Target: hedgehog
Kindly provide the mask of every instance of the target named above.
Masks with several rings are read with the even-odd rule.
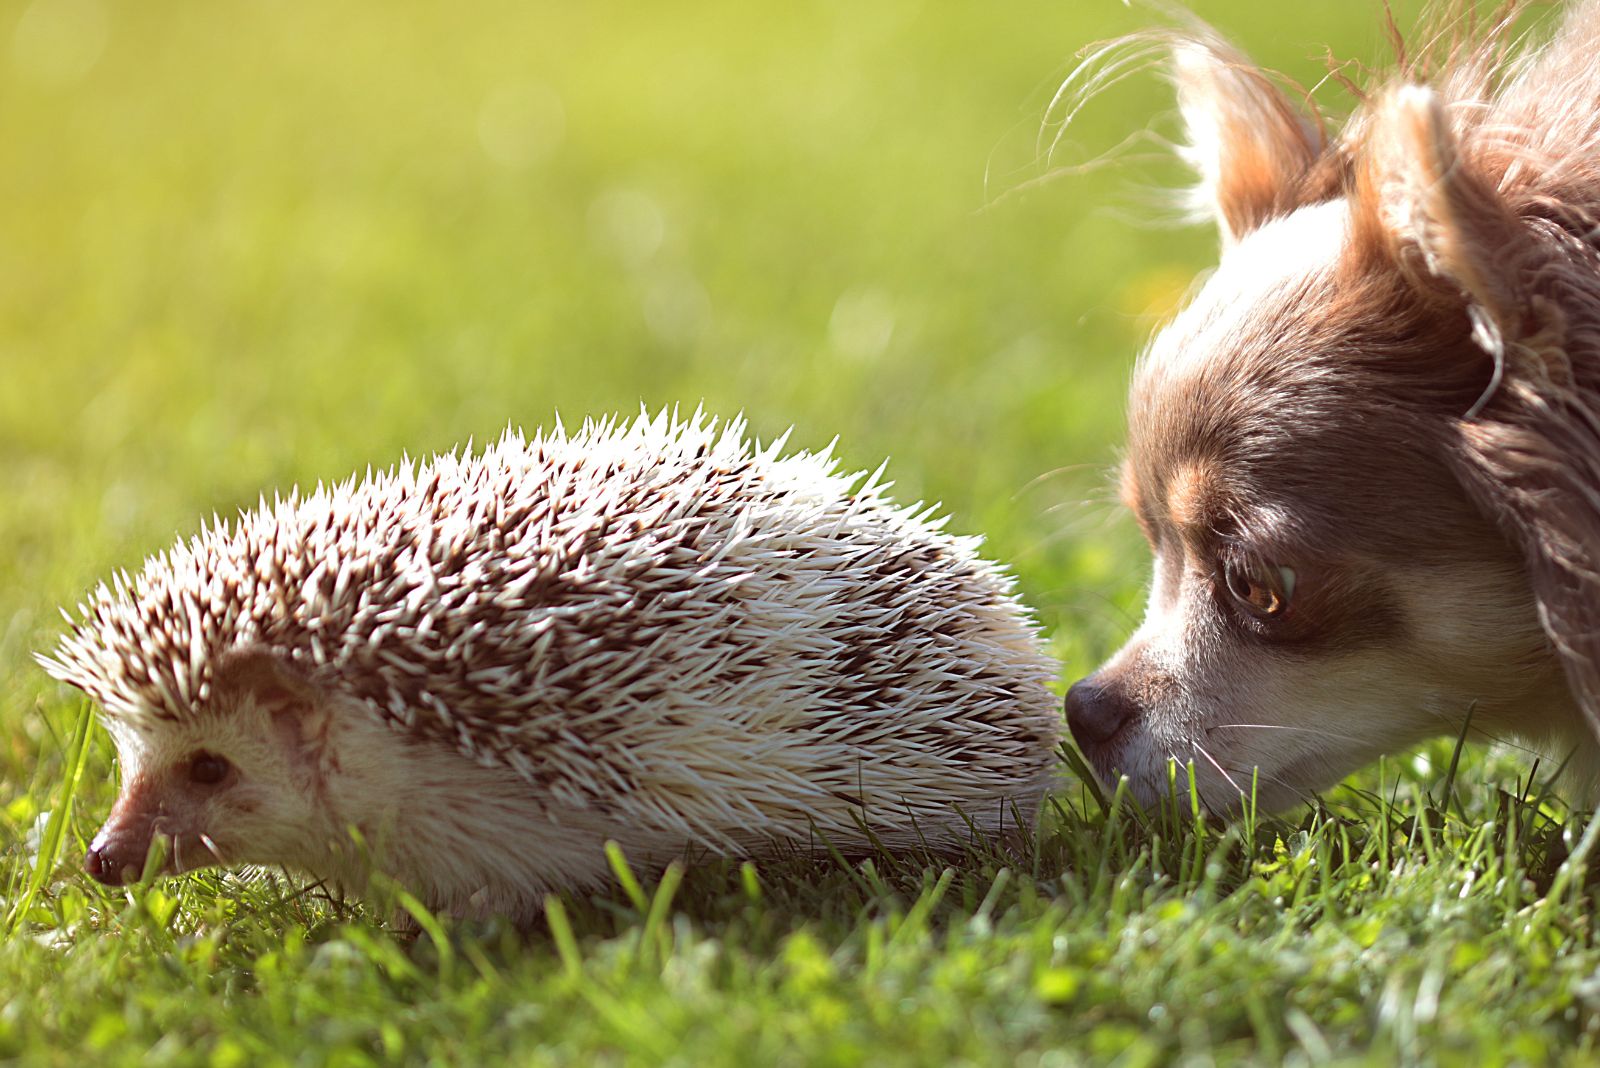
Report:
[[[642,412],[634,420],[587,421],[577,433],[506,434],[479,454],[467,449],[262,504],[148,559],[136,578],[123,572],[85,599],[45,670],[96,700],[120,761],[119,797],[86,854],[86,872],[107,885],[207,867],[282,867],[360,894],[380,872],[444,914],[533,918],[548,892],[597,887],[611,877],[605,843],[616,841],[631,861],[657,870],[681,856],[752,857],[780,849],[957,850],[970,838],[1026,831],[1050,779],[1059,726],[1054,667],[1008,573],[978,556],[978,539],[949,534],[933,508],[895,506],[879,472],[843,474],[829,449],[784,455],[785,439],[752,445],[742,422]]]

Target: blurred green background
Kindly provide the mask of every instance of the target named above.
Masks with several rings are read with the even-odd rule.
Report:
[[[0,738],[0,768],[13,795],[33,778],[52,713],[64,700],[29,660],[57,632],[56,604],[75,601],[97,578],[275,490],[488,438],[504,427],[676,404],[747,416],[762,437],[795,426],[798,445],[839,444],[848,465],[871,468],[889,456],[899,498],[943,501],[959,530],[986,534],[993,556],[1012,562],[1064,661],[1064,678],[1092,665],[1135,621],[1144,553],[1108,493],[1129,366],[1144,338],[1215,252],[1208,229],[1178,226],[1158,190],[1181,177],[1166,163],[1082,166],[1170,109],[1168,87],[1148,75],[1088,107],[1051,161],[1041,152],[1051,95],[1086,43],[1152,23],[1155,15],[1108,0],[1048,3],[802,2],[371,4],[37,0],[0,7]],[[1197,3],[1263,61],[1310,82],[1323,70],[1316,41],[1360,57],[1381,52],[1376,4]]]
[[[1593,1063],[1600,1036],[1595,870],[1580,816],[1549,800],[1525,753],[1477,746],[1457,774],[1448,739],[1366,771],[1316,809],[1226,829],[1147,824],[1066,781],[1033,858],[978,857],[958,871],[901,870],[897,863],[693,871],[667,913],[611,890],[568,897],[578,949],[463,930],[445,944],[411,946],[301,883],[206,874],[134,889],[99,888],[77,866],[116,789],[110,744],[96,732],[75,794],[62,757],[82,704],[31,663],[60,630],[55,606],[260,495],[562,419],[675,405],[748,416],[756,433],[838,451],[856,469],[889,464],[899,499],[937,501],[1015,570],[1071,680],[1118,644],[1138,618],[1148,559],[1107,478],[1123,432],[1123,395],[1134,354],[1216,254],[1209,228],[1177,224],[1168,191],[1185,177],[1152,139],[1097,161],[1139,129],[1174,137],[1170,88],[1151,72],[1105,93],[1080,114],[1052,159],[1051,96],[1089,43],[1160,22],[1160,11],[1107,0],[496,3],[279,0],[0,0],[0,917],[0,1064],[478,1064],[836,1064]],[[1381,0],[1196,0],[1193,7],[1266,64],[1306,84],[1324,77],[1323,50],[1372,62],[1387,57]],[[1419,0],[1394,0],[1396,21],[1413,24]]]

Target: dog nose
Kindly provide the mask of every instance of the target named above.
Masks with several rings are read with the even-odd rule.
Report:
[[[1068,725],[1079,745],[1103,743],[1111,738],[1137,715],[1137,707],[1116,687],[1106,685],[1095,676],[1089,676],[1071,686],[1064,700]]]

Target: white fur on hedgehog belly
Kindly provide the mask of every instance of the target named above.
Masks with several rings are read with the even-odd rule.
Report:
[[[345,760],[326,798],[330,817],[324,857],[301,863],[324,871],[335,884],[358,892],[365,888],[367,860],[378,858],[385,873],[422,894],[430,908],[457,915],[525,914],[545,890],[599,885],[610,876],[604,843],[616,840],[631,862],[648,871],[682,855],[689,842],[665,840],[658,830],[629,826],[591,809],[561,805],[533,790],[523,777],[505,767],[475,765],[449,749],[395,746],[393,731],[363,714],[350,717],[340,752],[359,755]],[[336,829],[341,822],[358,831],[366,849],[356,848]]]
[[[322,850],[311,850],[299,864],[354,892],[364,890],[366,861],[378,857],[386,874],[421,893],[431,908],[457,915],[508,915],[525,919],[544,891],[600,885],[611,877],[604,844],[616,840],[631,863],[643,871],[658,870],[672,860],[711,855],[757,856],[777,843],[822,850],[824,843],[811,837],[807,813],[796,811],[785,821],[751,819],[709,842],[704,835],[679,834],[618,819],[616,813],[562,804],[531,789],[523,778],[507,768],[469,763],[451,750],[395,746],[393,732],[364,714],[341,720],[345,734],[336,747],[346,755],[326,797],[328,821]],[[879,819],[873,798],[859,816],[887,850],[948,847],[975,835],[990,839],[1019,831],[1018,820],[1032,820],[1040,795],[1022,794],[984,806],[950,807],[944,818],[924,818],[919,828],[894,817],[892,799],[882,798],[889,819]],[[835,828],[828,841],[849,853],[861,847],[860,833],[841,835]],[[356,829],[365,848],[355,848],[340,827]],[[747,772],[752,785],[759,782],[763,769],[754,765]]]

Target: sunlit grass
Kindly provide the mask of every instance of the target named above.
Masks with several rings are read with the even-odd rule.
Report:
[[[1303,812],[1218,826],[1196,818],[1181,776],[1166,808],[1142,813],[1068,766],[1035,841],[1014,854],[976,845],[967,857],[791,857],[638,873],[616,854],[614,889],[552,900],[534,931],[451,923],[391,886],[380,905],[342,901],[289,876],[215,873],[109,891],[79,874],[83,848],[116,792],[108,739],[29,659],[55,635],[55,610],[104,575],[271,491],[492,437],[504,427],[675,404],[749,416],[753,427],[873,468],[888,455],[898,498],[936,500],[1014,568],[1071,679],[1125,635],[1142,602],[1145,555],[1108,491],[1130,358],[1212,255],[1211,234],[1171,228],[1169,210],[1131,187],[1177,177],[1159,165],[1073,169],[1170,107],[1158,78],[1134,82],[1084,114],[1052,162],[1036,151],[1044,106],[1081,46],[1150,17],[1116,3],[965,5],[883,2],[318,5],[35,0],[0,10],[0,886],[0,1060],[51,1063],[360,1064],[374,1061],[712,1064],[1302,1062],[1580,1063],[1592,1058],[1600,1012],[1590,823],[1520,754],[1433,746],[1370,770]],[[1380,55],[1376,9],[1225,1],[1196,5],[1268,62],[1314,82],[1322,43],[1361,58]]]

